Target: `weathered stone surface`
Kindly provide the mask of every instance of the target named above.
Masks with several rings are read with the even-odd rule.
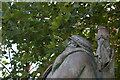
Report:
[[[106,27],[102,26],[99,26],[98,29],[98,33],[95,37],[98,41],[98,47],[96,53],[96,54],[98,57],[97,56],[98,69],[100,72],[98,73],[102,74],[102,78],[113,78],[114,76],[114,50],[110,48],[109,35],[109,34]]]
[[[96,72],[96,68],[97,68],[93,58],[87,54],[88,53],[78,51],[78,52],[73,53],[71,54],[67,57],[65,59],[61,65],[60,65],[58,69],[56,69],[52,76],[49,78],[96,78],[97,77]]]
[[[53,64],[52,69],[47,77],[48,78],[97,78],[97,64],[95,63],[94,56],[92,52],[92,48],[90,43],[84,38],[77,35],[74,35],[69,38],[71,40],[68,43],[68,47],[58,56]]]
[[[98,33],[95,38],[98,40],[98,47],[96,53],[96,55],[93,54],[91,45],[88,40],[87,40],[84,38],[77,35],[74,35],[69,38],[69,40],[68,44],[66,48],[56,59],[52,65],[53,66],[50,66],[46,72],[46,75],[42,77],[45,78],[114,78],[114,53],[113,49],[110,48],[109,38],[109,34],[107,30],[104,26],[100,26],[99,28],[98,26]],[[96,59],[95,61],[95,57],[97,57]]]

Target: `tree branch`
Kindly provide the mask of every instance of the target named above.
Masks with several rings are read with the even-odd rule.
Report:
[[[10,73],[11,73],[8,69],[4,64],[0,62],[1,65]]]

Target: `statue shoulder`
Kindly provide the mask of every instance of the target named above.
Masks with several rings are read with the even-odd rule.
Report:
[[[88,53],[79,51],[73,53],[67,57],[66,58],[65,60],[73,62],[73,64],[78,63],[76,64],[86,65],[90,64],[92,60],[94,63],[94,61],[93,57],[89,56]]]

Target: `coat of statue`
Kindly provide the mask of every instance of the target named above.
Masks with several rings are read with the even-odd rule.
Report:
[[[93,51],[91,45],[88,40],[80,36],[76,35],[71,36],[68,40],[69,40],[68,44],[66,48],[56,59],[53,64],[49,66],[49,67],[45,72],[42,77],[42,79],[53,78],[108,78],[113,77],[113,74],[111,74],[110,69],[114,67],[111,67],[113,60],[112,62],[113,57],[113,53],[111,51],[109,43],[109,35],[105,27],[98,27],[98,35],[97,33],[96,38],[98,41],[98,46],[96,54],[97,55],[97,59],[95,61],[95,54],[94,56]]]

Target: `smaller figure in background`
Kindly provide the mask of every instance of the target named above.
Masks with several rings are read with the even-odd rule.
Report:
[[[95,37],[98,41],[98,47],[96,53],[97,57],[98,69],[100,72],[104,72],[105,73],[101,76],[105,76],[103,78],[105,77],[108,78],[113,77],[114,72],[113,61],[113,57],[114,53],[113,49],[110,48],[109,35],[109,34],[106,27],[102,26],[99,26],[98,28],[98,32],[96,36]],[[109,77],[108,75],[109,73]]]

